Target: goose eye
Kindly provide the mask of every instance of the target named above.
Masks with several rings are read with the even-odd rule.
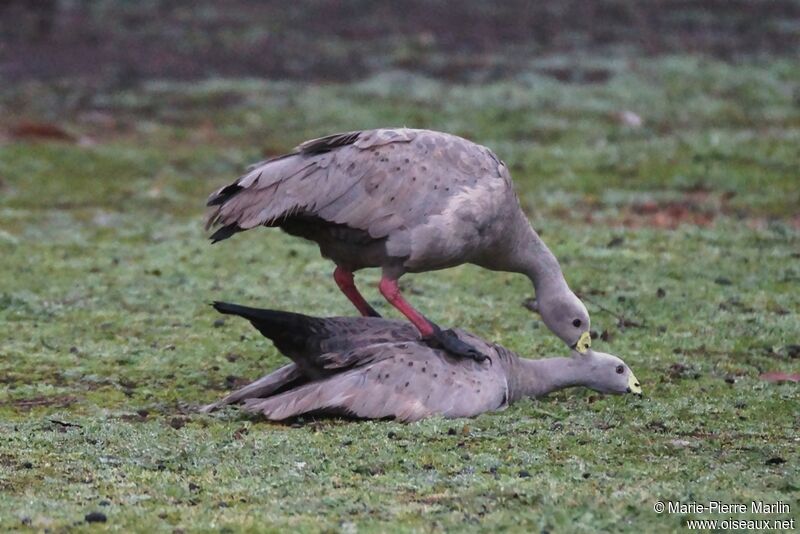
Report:
[[[580,319],[574,319],[572,323],[574,327],[578,328],[581,326],[582,322]]]
[[[624,372],[624,366],[620,364],[616,368],[616,373],[619,374],[623,374]]]

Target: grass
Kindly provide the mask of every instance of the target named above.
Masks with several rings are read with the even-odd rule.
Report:
[[[0,145],[0,373],[4,391],[0,406],[0,530],[95,530],[84,514],[103,511],[106,530],[297,531],[675,531],[691,517],[726,519],[721,514],[654,514],[656,500],[744,502],[782,500],[792,512],[763,518],[799,517],[798,384],[761,381],[765,371],[800,372],[797,349],[800,338],[800,230],[798,62],[783,58],[729,64],[686,55],[635,62],[571,56],[559,59],[568,65],[601,65],[614,73],[607,82],[582,85],[557,82],[530,71],[492,85],[457,85],[395,71],[347,84],[221,80],[190,84],[154,82],[121,92],[99,92],[76,83],[6,87],[0,95],[2,124],[31,120],[56,123],[78,143],[21,138],[10,130]],[[643,400],[607,397],[576,389],[470,420],[433,419],[414,424],[306,420],[290,425],[269,424],[229,410],[209,417],[193,410],[284,361],[274,348],[242,321],[220,320],[206,303],[215,299],[328,315],[354,313],[330,280],[331,268],[311,245],[275,232],[255,231],[211,247],[201,226],[204,196],[262,156],[284,151],[306,138],[337,131],[383,125],[426,127],[459,133],[491,146],[511,167],[523,204],[562,263],[571,285],[588,300],[599,349],[621,355],[633,369],[646,390]],[[519,304],[532,290],[522,277],[465,267],[403,279],[415,303],[442,324],[462,326],[533,358],[564,353],[559,341]],[[643,117],[643,127],[626,126],[616,115],[627,109]],[[373,289],[367,298],[391,315]],[[362,284],[374,287],[377,273],[366,272]],[[621,317],[642,326],[623,327]]]

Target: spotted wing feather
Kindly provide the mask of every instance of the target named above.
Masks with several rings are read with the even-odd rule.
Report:
[[[365,231],[374,239],[391,236],[390,255],[400,257],[412,255],[412,235],[414,228],[423,227],[434,217],[448,210],[458,209],[462,217],[480,233],[482,225],[490,224],[494,213],[504,201],[506,192],[511,189],[510,180],[503,164],[486,148],[453,135],[423,130],[395,129],[381,129],[340,134],[306,142],[289,154],[263,162],[231,185],[222,188],[210,197],[207,225],[222,227],[211,238],[218,240],[259,225],[275,225],[295,215],[312,216],[330,222]],[[486,203],[487,194],[497,196],[498,201]],[[459,206],[450,206],[457,199]]]
[[[454,359],[440,351],[432,349],[421,343],[388,343],[363,347],[353,351],[352,359],[361,362],[359,366],[271,397],[259,399],[252,398],[244,401],[246,410],[262,414],[269,419],[280,420],[308,413],[327,413],[374,419],[390,418],[408,422],[435,415],[447,417],[469,417],[488,411],[502,409],[507,405],[508,387],[504,372],[498,367],[485,363]]]

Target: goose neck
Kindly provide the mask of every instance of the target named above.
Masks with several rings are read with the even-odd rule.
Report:
[[[558,357],[535,360],[521,358],[517,360],[514,371],[510,375],[510,396],[512,401],[527,397],[538,398],[560,389],[581,385],[586,379],[584,375],[588,367],[582,365],[573,358]]]
[[[537,294],[562,289],[567,285],[562,272],[559,262],[538,234],[526,220],[525,223],[520,225],[520,233],[517,239],[514,261],[516,265],[516,270],[528,276],[535,288]]]

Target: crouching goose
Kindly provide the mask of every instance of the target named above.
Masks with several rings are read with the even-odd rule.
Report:
[[[254,165],[248,173],[212,194],[208,200],[207,228],[219,227],[211,237],[214,243],[256,226],[279,227],[287,233],[317,242],[322,255],[337,264],[332,278],[362,315],[380,317],[355,287],[353,272],[370,266],[383,269],[378,291],[418,329],[423,339],[454,354],[482,361],[485,356],[450,330],[443,330],[406,302],[397,283],[402,274],[438,270],[469,262],[493,270],[524,273],[534,284],[539,310],[545,324],[569,346],[584,354],[590,345],[590,320],[585,306],[568,287],[556,258],[536,233],[520,207],[507,167],[487,148],[447,133],[402,128],[369,130],[337,134],[305,142],[291,152]]]
[[[561,388],[584,386],[603,393],[641,393],[640,384],[626,364],[615,356],[590,350],[584,355],[536,360],[525,359],[498,345],[489,343],[467,332],[456,330],[454,335],[490,356],[494,363],[481,363],[456,357],[421,342],[416,331],[409,323],[378,318],[317,318],[288,312],[257,309],[220,302],[213,304],[219,312],[245,317],[284,354],[294,361],[201,410],[208,412],[226,405],[243,404],[245,410],[262,414],[270,420],[281,420],[309,413],[340,415],[369,419],[389,418],[410,422],[438,414],[446,418],[471,417],[485,412],[501,410],[523,397],[539,397]]]

